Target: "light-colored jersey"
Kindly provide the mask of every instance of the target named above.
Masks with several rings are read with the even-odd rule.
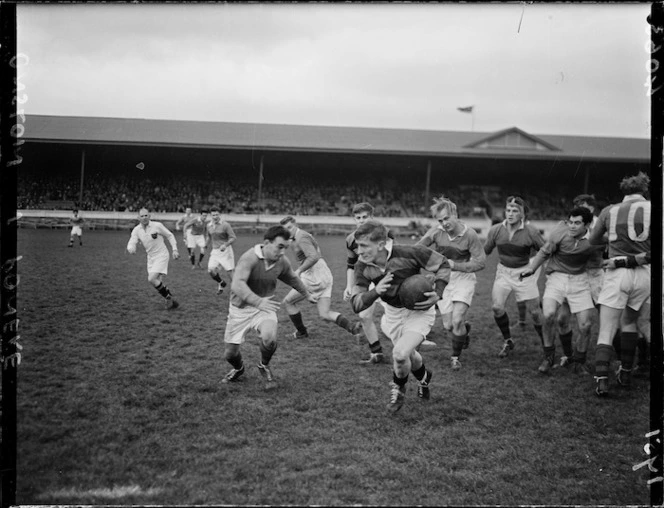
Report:
[[[510,237],[510,233],[506,220],[492,226],[489,230],[486,241],[484,245],[484,252],[488,255],[496,248],[498,252],[500,263],[509,268],[519,268],[527,266],[530,260],[531,252],[537,252],[544,244],[544,240],[538,229],[531,225],[523,222]]]
[[[223,244],[227,242],[231,239],[235,240],[236,236],[229,223],[223,220],[218,223],[214,223],[214,221],[210,221],[207,225],[207,231],[212,240],[212,245],[213,249],[218,249]]]
[[[441,225],[437,225],[428,230],[425,234],[416,244],[428,247],[443,255],[448,259],[454,261],[454,266],[453,271],[464,272],[474,272],[484,269],[486,262],[486,256],[483,246],[479,237],[475,230],[462,223],[463,227],[461,233],[454,237],[450,236]]]
[[[257,244],[242,255],[237,264],[235,273],[232,281],[241,280],[246,283],[252,293],[262,298],[274,295],[278,279],[304,294],[306,290],[301,281],[295,274],[288,259],[284,256],[280,257],[275,263],[271,264],[263,257],[262,244]],[[242,295],[235,292],[232,284],[230,300],[231,304],[239,308],[243,308],[251,304],[246,301],[250,294]]]
[[[640,195],[625,196],[622,203],[610,205],[603,209],[599,216],[596,227],[592,231],[590,240],[594,244],[602,244],[604,235],[608,233],[609,257],[633,255],[651,251],[651,202]]]
[[[177,252],[177,246],[175,237],[161,222],[155,221],[151,221],[144,227],[140,223],[133,229],[127,247],[128,250],[135,250],[138,242],[141,242],[149,256],[160,254],[164,252],[168,253],[168,249],[165,244],[164,237],[168,240],[173,250]]]

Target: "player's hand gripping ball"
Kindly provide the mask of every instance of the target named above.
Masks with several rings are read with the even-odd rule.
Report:
[[[431,282],[423,274],[416,274],[404,280],[399,288],[398,294],[401,301],[405,308],[413,310],[415,303],[423,301],[429,298],[424,294],[434,291],[434,288]]]

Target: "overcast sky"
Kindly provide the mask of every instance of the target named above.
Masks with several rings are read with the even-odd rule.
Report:
[[[213,4],[187,5],[18,5],[18,51],[28,56],[28,63],[19,67],[19,77],[28,97],[26,114],[95,116],[445,130],[494,131],[516,126],[530,133],[633,137],[650,137],[650,101],[645,84],[648,79],[649,4],[531,5],[516,4],[503,5],[315,5]],[[456,108],[473,105],[473,114],[459,112]]]

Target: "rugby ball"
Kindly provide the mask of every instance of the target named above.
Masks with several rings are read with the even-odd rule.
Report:
[[[423,294],[435,290],[432,283],[428,278],[421,274],[416,274],[404,280],[399,289],[398,294],[401,301],[405,308],[413,310],[415,303],[420,302],[429,298]]]

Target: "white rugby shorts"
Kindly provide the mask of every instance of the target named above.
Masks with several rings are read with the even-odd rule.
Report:
[[[453,313],[453,306],[454,302],[462,302],[470,306],[472,302],[476,284],[476,274],[472,273],[452,271],[450,276],[450,280],[445,288],[441,299],[436,304],[441,314]]]
[[[253,306],[248,306],[243,308],[239,308],[230,303],[228,316],[224,336],[224,342],[231,344],[241,344],[245,342],[246,335],[251,329],[260,333],[260,325],[266,321],[278,321],[276,313],[272,311],[265,311]]]
[[[528,266],[516,268],[509,268],[498,262],[494,283],[494,286],[497,286],[507,291],[514,291],[515,301],[519,302],[536,299],[540,297],[538,283],[542,267],[540,266],[534,274],[521,280],[520,273],[524,271]]]
[[[300,278],[309,292],[317,301],[321,298],[326,297],[331,297],[333,284],[333,276],[326,262],[321,258],[310,268],[300,274]]]
[[[206,245],[206,240],[204,235],[194,235],[189,232],[186,237],[187,241],[187,248],[192,249],[196,248],[197,245],[201,250],[205,249]]]
[[[208,262],[208,270],[212,270],[218,266],[221,266],[224,270],[228,271],[232,271],[234,268],[234,252],[231,246],[229,246],[223,251],[217,248],[212,250],[209,257]]]
[[[435,321],[435,306],[425,311],[412,310],[404,308],[397,308],[387,304],[384,305],[385,311],[381,319],[381,329],[394,345],[405,332],[413,332],[421,335],[423,339],[430,333]]]
[[[169,259],[170,255],[167,249],[163,251],[152,255],[148,255],[147,262],[147,269],[148,273],[157,273],[168,274],[168,269]]]
[[[71,236],[77,235],[78,236],[82,236],[82,228],[79,226],[73,226],[71,230]]]
[[[588,275],[586,272],[574,275],[560,272],[552,272],[546,276],[546,284],[543,299],[552,299],[561,304],[566,300],[572,313],[576,313],[594,308]]]
[[[628,306],[634,310],[638,311],[644,303],[650,303],[651,289],[651,265],[644,265],[636,268],[628,268],[608,269],[604,274],[604,279],[601,292],[598,299],[598,304],[617,309],[623,309]]]

